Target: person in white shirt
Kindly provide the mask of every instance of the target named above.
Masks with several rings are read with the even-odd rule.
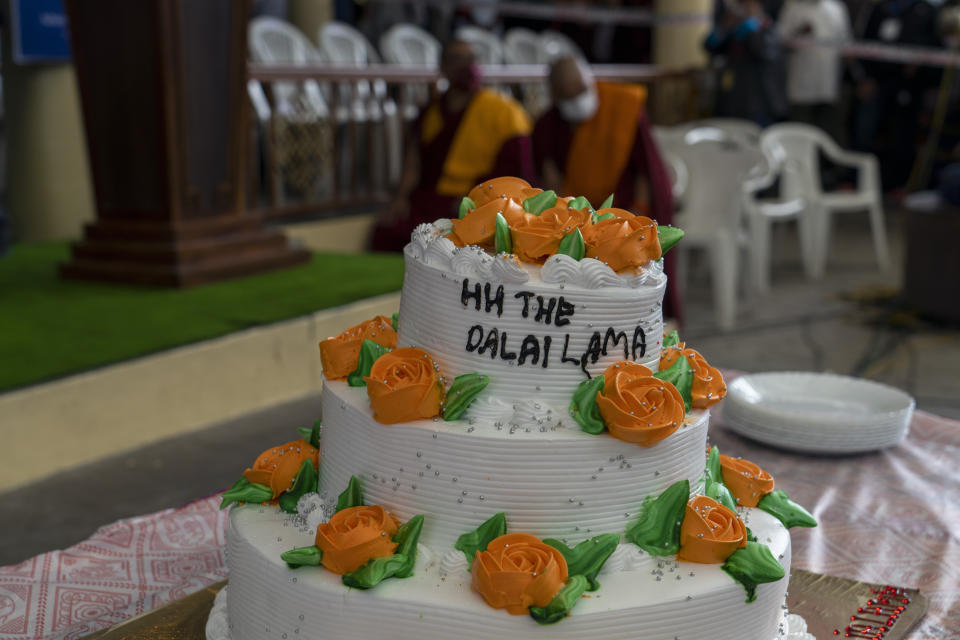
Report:
[[[836,47],[815,45],[788,49],[787,62],[787,96],[790,106],[791,119],[820,127],[835,139],[841,138],[842,132],[841,86],[842,64],[841,57]],[[787,0],[778,18],[777,29],[781,37],[788,40],[792,38],[809,38],[834,43],[843,43],[851,38],[850,20],[845,4],[839,0]]]

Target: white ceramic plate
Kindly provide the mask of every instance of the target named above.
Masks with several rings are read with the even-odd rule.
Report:
[[[846,453],[869,451],[899,443],[907,434],[915,403],[909,394],[889,386],[870,381],[838,375],[796,372],[772,372],[746,375],[734,380],[729,386],[724,405],[725,422],[731,430],[759,441],[779,447],[809,452]]]

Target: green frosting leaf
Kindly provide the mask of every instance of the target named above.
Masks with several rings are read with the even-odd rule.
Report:
[[[391,317],[391,321],[392,327],[394,331],[399,331],[399,312],[394,312]]]
[[[385,579],[390,577],[407,578],[411,576],[416,562],[418,541],[422,528],[424,519],[424,515],[417,515],[399,528],[392,540],[398,543],[394,555],[388,557],[374,558],[358,569],[342,576],[342,583],[349,587],[360,589],[369,589],[375,586]]]
[[[660,225],[658,228],[658,235],[661,248],[661,253],[664,255],[684,237],[685,232],[681,229],[667,225]]]
[[[582,234],[579,228],[575,228],[572,232],[566,235],[561,241],[556,253],[567,255],[578,261],[582,260],[585,255],[585,242]]]
[[[297,568],[303,566],[320,566],[322,558],[322,551],[314,545],[294,549],[281,554],[281,558],[290,568]]]
[[[597,393],[602,390],[605,384],[604,375],[597,375],[591,379],[581,382],[574,393],[569,409],[570,414],[585,432],[596,435],[601,433],[606,429],[596,401]]]
[[[471,198],[464,196],[459,204],[458,217],[459,219],[463,219],[472,210],[476,208],[475,202]]]
[[[718,449],[715,445],[711,449],[707,457],[707,462],[705,470],[705,487],[704,494],[716,500],[736,513],[736,501],[723,481],[722,470],[720,460],[720,454]]]
[[[654,377],[674,385],[680,393],[684,402],[685,410],[690,411],[692,404],[692,394],[693,372],[686,356],[678,358],[669,368],[654,373]]]
[[[593,210],[592,206],[589,201],[585,196],[580,196],[575,198],[568,203],[568,208],[577,210],[588,209]]]
[[[685,479],[672,484],[656,498],[649,496],[643,501],[638,520],[625,531],[625,538],[653,556],[666,556],[676,554],[680,547],[680,533],[686,505],[690,497],[689,481]]]
[[[612,192],[603,202],[599,208],[600,209],[604,209],[612,207],[613,205],[614,194]]]
[[[313,428],[298,428],[297,430],[301,437],[305,440],[312,446],[319,449],[320,434],[322,430],[322,420],[319,419],[314,422]]]
[[[610,212],[600,215],[599,216],[595,211],[592,215],[592,222],[595,224],[601,221],[612,218],[616,217],[614,213]]]
[[[568,580],[566,584],[557,594],[546,607],[540,607],[530,606],[529,611],[532,618],[542,625],[553,624],[562,620],[568,615],[587,589],[589,582],[584,575],[573,575]]]
[[[374,362],[381,356],[390,351],[390,349],[372,340],[365,339],[362,344],[360,350],[356,369],[348,375],[347,380],[349,386],[366,386],[365,377],[369,375]]]
[[[780,520],[783,525],[789,529],[795,526],[806,527],[817,527],[817,520],[805,508],[791,500],[784,490],[775,490],[761,498],[757,506]]]
[[[748,542],[758,542],[758,538],[754,535],[752,531],[749,527],[745,527],[746,535]]]
[[[558,550],[564,557],[568,566],[568,575],[583,575],[588,581],[588,591],[596,591],[600,585],[596,577],[606,561],[616,549],[620,539],[620,534],[603,534],[584,541],[572,549],[557,539],[543,539],[544,543]]]
[[[735,500],[727,487],[721,482],[717,482],[707,478],[704,494],[727,507],[735,513],[737,512]]]
[[[496,253],[512,253],[512,240],[509,227],[506,220],[501,213],[497,213],[496,220],[496,225],[494,237],[495,243],[495,249]]]
[[[363,505],[362,489],[359,481],[356,476],[351,476],[347,488],[339,495],[335,512],[338,512],[344,509]]]
[[[707,461],[705,471],[707,480],[723,484],[722,469],[720,458],[719,447],[713,446],[709,452],[707,457]]]
[[[722,566],[723,570],[744,587],[747,595],[746,603],[750,603],[756,600],[756,588],[759,584],[774,582],[784,577],[786,572],[766,545],[756,542],[748,542],[746,547],[735,551]]]
[[[273,493],[271,489],[264,485],[250,482],[242,476],[232,487],[222,494],[220,509],[224,509],[231,504],[237,502],[260,503],[273,499]]]
[[[556,204],[557,198],[557,194],[552,190],[547,190],[525,199],[522,204],[524,210],[532,214],[539,216],[543,211],[552,207]]]
[[[474,372],[457,376],[448,391],[443,411],[443,418],[447,421],[457,420],[472,403],[480,392],[488,385],[490,380],[488,376]]]
[[[295,478],[292,488],[280,495],[278,500],[280,508],[284,511],[290,513],[297,513],[297,505],[301,497],[307,493],[316,491],[318,478],[317,473],[312,460],[303,460],[302,465]]]
[[[678,345],[680,342],[679,332],[675,330],[668,334],[664,338],[662,344],[662,348],[666,348]]]
[[[463,552],[467,558],[468,567],[472,567],[473,560],[476,552],[485,550],[491,541],[506,533],[506,515],[502,511],[488,519],[473,531],[460,535],[453,547]]]

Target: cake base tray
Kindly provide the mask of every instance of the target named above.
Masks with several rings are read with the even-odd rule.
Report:
[[[844,637],[847,627],[854,625],[855,630],[870,625],[875,629],[891,620],[890,611],[902,609],[882,637],[886,640],[905,640],[928,609],[928,598],[915,589],[872,584],[801,570],[792,570],[787,599],[788,610],[806,618],[809,632],[821,640],[831,637]],[[216,595],[228,582],[222,581],[176,601],[85,637],[85,640],[205,640],[206,621]]]

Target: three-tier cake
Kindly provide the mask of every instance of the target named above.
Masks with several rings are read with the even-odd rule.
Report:
[[[769,640],[784,634],[784,599],[790,567],[789,526],[815,524],[759,467],[706,448],[710,407],[724,396],[723,377],[694,350],[663,332],[661,305],[666,285],[661,256],[682,234],[642,216],[533,188],[514,177],[479,184],[463,201],[460,218],[418,226],[404,252],[406,268],[399,312],[347,330],[321,344],[324,372],[322,426],[262,454],[223,500],[234,505],[228,529],[229,582],[225,613],[215,613],[221,635],[237,640],[272,638],[350,639],[717,638]]]

